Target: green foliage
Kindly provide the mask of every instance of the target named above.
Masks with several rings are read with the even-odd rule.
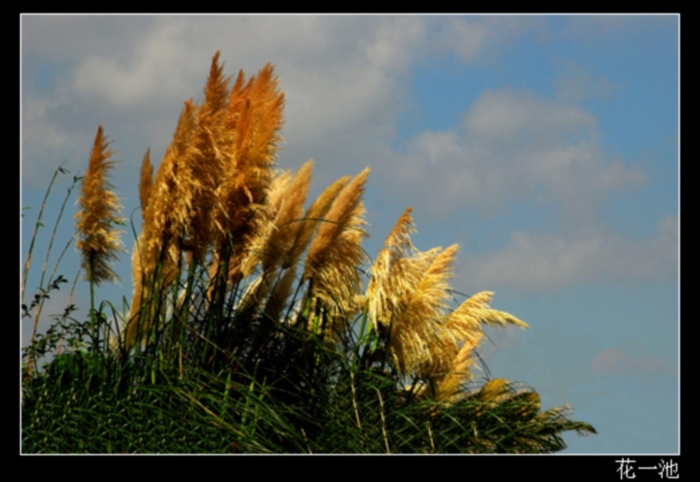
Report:
[[[561,432],[596,433],[590,425],[569,420],[564,407],[540,413],[537,393],[505,383],[496,393],[490,386],[469,389],[469,395],[457,403],[447,404],[419,397],[389,364],[372,361],[374,339],[355,327],[342,334],[340,347],[334,347],[300,327],[274,323],[255,311],[243,314],[201,304],[192,309],[181,340],[172,341],[175,322],[159,327],[158,341],[128,354],[103,348],[104,344],[89,336],[89,321],[80,322],[70,317],[71,308],[26,350],[36,350],[36,357],[50,355],[61,338],[68,349],[26,378],[23,385],[22,446],[25,453],[492,453],[551,453],[565,448]],[[100,324],[107,325],[106,316],[99,316]],[[211,330],[224,324],[229,330]]]

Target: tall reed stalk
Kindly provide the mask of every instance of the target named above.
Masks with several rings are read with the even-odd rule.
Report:
[[[45,208],[53,186],[59,173],[64,174],[69,172],[59,165],[52,177],[39,210],[30,242],[23,272],[21,294],[22,318],[30,316],[30,312],[34,309],[34,320],[30,345],[34,345],[37,335],[37,331],[45,300],[49,298],[49,292],[60,289],[60,284],[66,281],[62,276],[56,276],[56,272],[65,253],[72,243],[72,239],[68,241],[54,264],[47,280],[46,278],[50,258],[65,209],[74,189],[81,177],[74,176],[73,181],[62,201],[48,245],[39,281],[38,292],[28,307],[25,303],[26,285],[28,279],[32,256],[39,229],[44,226],[42,221]],[[25,369],[29,375],[33,372],[35,360],[34,352],[30,350]]]
[[[124,221],[120,214],[121,205],[116,194],[112,191],[108,180],[109,172],[115,164],[110,159],[113,153],[100,125],[97,132],[86,172],[82,179],[82,188],[78,202],[80,209],[76,215],[76,230],[78,235],[77,248],[81,252],[83,269],[90,288],[90,309],[91,329],[97,341],[99,335],[97,320],[98,314],[95,307],[95,286],[99,286],[105,281],[116,281],[118,277],[110,265],[118,259],[117,253],[124,250],[121,243],[120,234],[114,225],[124,225]]]

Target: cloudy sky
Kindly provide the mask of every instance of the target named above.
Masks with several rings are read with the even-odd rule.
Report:
[[[418,232],[412,239],[419,249],[461,244],[453,287],[460,292],[496,291],[492,307],[513,313],[531,326],[527,331],[493,332],[481,351],[491,376],[524,382],[539,391],[546,409],[571,402],[574,418],[592,423],[600,434],[584,438],[568,433],[566,453],[675,453],[679,451],[679,188],[679,17],[671,15],[613,16],[482,15],[478,16],[205,16],[29,15],[21,17],[21,114],[22,260],[26,255],[38,209],[52,175],[60,164],[71,173],[58,177],[44,218],[45,228],[36,248],[27,289],[36,288],[50,232],[73,176],[84,171],[98,124],[102,124],[118,155],[112,183],[122,198],[125,215],[139,225],[137,183],[141,160],[148,147],[156,165],[169,143],[184,99],[200,100],[213,53],[220,49],[227,75],[253,74],[272,61],[286,97],[285,145],[278,158],[280,168],[295,169],[308,159],[315,160],[313,195],[338,177],[372,168],[365,199],[371,237],[364,247],[373,256],[403,210],[412,205]],[[102,289],[98,295],[117,303],[131,295],[128,255],[118,267],[122,285]],[[50,269],[70,238],[75,207],[71,197],[55,241]],[[71,246],[56,271],[73,280],[79,261]],[[61,312],[66,299],[64,293],[53,297],[45,312]],[[85,311],[89,294],[80,284],[73,301]],[[31,337],[32,323],[24,322],[23,344]],[[134,235],[126,233],[125,244],[131,247]]]

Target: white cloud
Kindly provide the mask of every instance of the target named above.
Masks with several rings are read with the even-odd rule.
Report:
[[[77,96],[95,93],[100,101],[110,103],[122,109],[132,109],[140,103],[148,102],[156,95],[169,97],[184,90],[182,70],[179,75],[171,75],[172,68],[182,56],[181,46],[185,44],[179,36],[181,29],[176,26],[168,26],[158,30],[151,30],[128,62],[124,62],[117,58],[98,55],[83,58],[74,74],[73,85]]]
[[[52,147],[64,147],[67,151],[61,157],[83,159],[85,148],[68,152],[69,146],[57,146],[58,137],[41,134],[57,129],[74,138],[77,130],[93,131],[95,122],[104,123],[118,145],[122,139],[115,135],[120,128],[133,131],[132,145],[141,153],[149,146],[162,153],[166,145],[154,145],[154,140],[167,144],[183,101],[188,98],[200,99],[211,57],[217,49],[221,51],[227,74],[234,75],[242,68],[250,76],[268,62],[275,63],[287,99],[286,124],[283,134],[288,143],[283,154],[299,163],[311,157],[330,165],[356,160],[351,169],[358,170],[369,162],[361,159],[368,146],[393,134],[395,117],[400,110],[404,74],[419,57],[426,38],[426,16],[329,16],[295,15],[291,16],[43,16],[24,19],[24,62],[30,69],[52,64],[60,75],[53,75],[51,90],[25,82],[25,98],[49,98],[61,91],[61,103],[45,101],[46,110],[25,123],[25,141],[37,162],[44,162]]]
[[[534,235],[526,232],[514,235],[510,249],[491,258],[496,261],[525,253],[539,260],[541,244],[547,246],[557,260],[554,279],[568,279],[580,263],[610,244],[617,250],[625,241],[596,229],[601,207],[609,193],[644,182],[643,171],[608,160],[600,145],[597,118],[564,98],[552,100],[531,93],[505,89],[484,91],[465,114],[463,123],[451,130],[420,132],[408,145],[405,154],[392,151],[389,146],[405,96],[405,77],[411,68],[431,55],[451,50],[469,62],[481,59],[531,30],[542,19],[530,17],[302,16],[69,16],[37,17],[25,22],[23,60],[30,68],[54,58],[60,75],[53,76],[50,88],[28,83],[23,97],[25,173],[52,173],[58,159],[85,160],[97,122],[103,122],[122,159],[134,160],[119,167],[122,171],[131,169],[135,178],[143,151],[150,146],[155,154],[164,152],[183,100],[190,97],[200,98],[212,54],[220,48],[227,74],[234,75],[242,67],[249,76],[269,61],[275,63],[287,99],[285,137],[287,143],[281,156],[298,164],[313,156],[318,162],[316,185],[340,174],[355,173],[367,165],[373,166],[373,178],[388,195],[405,198],[432,216],[469,211],[489,216],[505,213],[513,201],[546,206],[562,219],[591,234]],[[643,262],[628,268],[642,271]]]
[[[426,35],[426,29],[425,22],[419,17],[396,17],[380,24],[372,36],[359,43],[365,46],[365,54],[371,66],[384,70],[403,72],[408,68],[415,59],[417,49],[421,48],[421,44]]]
[[[22,114],[24,123],[27,128],[22,131],[25,139],[39,140],[40,139],[52,146],[60,146],[66,143],[68,139],[59,133],[55,125],[39,125],[40,121],[45,115],[47,111],[55,107],[49,102],[40,99],[29,97],[23,98],[23,110]]]
[[[466,113],[462,129],[437,132],[423,132],[412,140],[405,155],[393,153],[383,165],[382,175],[399,180],[391,185],[402,194],[411,193],[416,202],[436,216],[453,212],[478,209],[483,214],[502,215],[509,202],[520,201],[550,204],[568,219],[575,219],[576,223],[592,222],[609,193],[628,186],[639,186],[646,178],[641,170],[607,160],[600,146],[597,122],[593,115],[574,105],[542,98],[531,93],[508,90],[496,91],[483,92]]]
[[[510,244],[502,250],[464,261],[471,278],[478,280],[480,285],[493,289],[507,287],[530,292],[537,292],[557,290],[576,283],[604,280],[610,282],[639,282],[649,280],[675,280],[678,275],[678,221],[676,216],[669,216],[660,221],[656,236],[642,240],[632,240],[621,237],[615,233],[598,231],[586,233],[577,231],[554,234],[534,234],[522,232],[513,233]]]
[[[126,158],[139,158],[148,146],[162,153],[171,135],[181,103],[189,97],[200,98],[210,59],[216,50],[221,50],[227,74],[235,75],[240,67],[250,76],[268,62],[275,63],[287,101],[284,135],[287,143],[281,155],[298,163],[312,157],[331,169],[330,176],[357,171],[372,163],[380,148],[394,137],[396,118],[405,106],[406,76],[409,69],[433,53],[457,49],[465,60],[474,60],[480,51],[501,45],[530,28],[533,19],[514,17],[413,16],[230,15],[110,16],[26,16],[23,21],[23,60],[28,66],[53,64],[60,72],[50,93],[25,85],[33,98],[62,92],[62,104],[53,104],[34,125],[26,127],[26,135],[37,162],[55,162],[55,154],[67,159],[83,159],[85,149],[46,144],[53,137],[41,135],[58,124],[64,137],[74,138],[78,132],[93,132],[96,122],[105,124],[121,153],[121,126],[135,135],[129,140],[138,153],[125,152]]]
[[[496,91],[488,90],[481,95],[468,112],[465,123],[468,134],[475,138],[506,143],[523,142],[532,137],[536,140],[552,142],[564,136],[590,138],[596,125],[595,117],[574,105],[547,100],[530,93],[507,90]]]
[[[453,51],[465,62],[483,61],[522,35],[547,28],[543,24],[544,19],[534,16],[514,16],[504,15],[502,16],[455,16],[441,24],[439,33],[434,36],[433,43],[437,48]]]

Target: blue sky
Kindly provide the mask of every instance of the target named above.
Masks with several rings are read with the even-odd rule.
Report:
[[[118,155],[112,183],[122,198],[125,213],[139,226],[137,183],[142,156],[150,146],[152,160],[157,164],[171,138],[184,99],[200,100],[212,55],[220,49],[227,75],[255,73],[269,61],[275,64],[286,99],[285,145],[278,157],[279,168],[295,169],[310,158],[315,160],[313,196],[335,178],[372,167],[365,200],[371,236],[364,248],[373,256],[403,210],[412,205],[418,232],[412,239],[420,250],[459,243],[461,248],[452,287],[461,292],[496,291],[492,307],[513,313],[531,326],[527,331],[490,332],[481,352],[492,376],[523,382],[539,391],[545,408],[572,403],[574,418],[592,423],[600,434],[584,438],[568,433],[566,453],[679,453],[679,17],[674,15],[546,15],[226,16],[26,15],[21,17],[22,107],[22,207],[22,257],[24,261],[37,211],[54,170],[61,164],[72,174],[58,177],[27,285],[35,288],[51,229],[72,176],[84,171],[98,124],[102,124]],[[116,303],[131,296],[129,254],[117,266],[122,285],[103,287],[97,295]],[[49,266],[71,237],[75,198],[70,199]],[[73,280],[80,260],[71,246],[56,271]],[[62,312],[66,293],[52,297],[44,313]],[[87,310],[87,287],[79,284],[73,302]],[[31,337],[32,323],[22,322],[22,344]],[[130,250],[134,235],[125,232],[125,244]]]

